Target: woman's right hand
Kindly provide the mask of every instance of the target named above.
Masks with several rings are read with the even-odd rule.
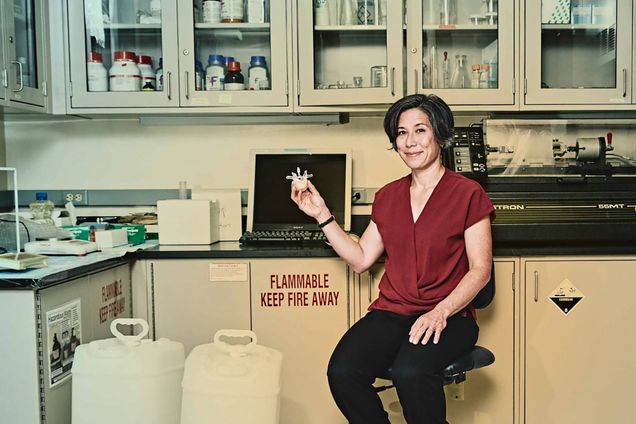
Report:
[[[319,222],[322,222],[330,217],[331,213],[327,207],[324,200],[313,184],[308,179],[307,184],[307,189],[303,190],[299,190],[292,182],[291,187],[291,199],[298,205],[299,209],[309,216],[315,219]]]

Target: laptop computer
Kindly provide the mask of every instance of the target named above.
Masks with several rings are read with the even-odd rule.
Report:
[[[262,241],[274,242],[324,240],[323,234],[315,220],[302,212],[290,198],[290,181],[285,178],[300,167],[301,174],[306,170],[308,174],[313,174],[310,180],[317,188],[339,225],[346,231],[350,231],[351,219],[351,152],[346,150],[295,149],[291,150],[255,150],[251,152],[250,171],[250,182],[248,196],[247,233],[240,239],[244,244],[255,243]]]

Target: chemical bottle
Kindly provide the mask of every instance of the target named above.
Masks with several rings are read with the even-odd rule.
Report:
[[[108,91],[108,72],[103,64],[103,58],[101,53],[95,52],[91,52],[88,54],[87,69],[88,91],[91,92],[99,92]]]
[[[471,88],[475,89],[480,87],[480,80],[481,68],[480,64],[473,64],[471,68]]]
[[[265,6],[265,0],[247,0],[247,23],[266,23]]]
[[[224,59],[222,55],[212,54],[214,55],[209,55],[208,62],[208,66],[206,67],[205,78],[205,90],[210,91],[217,91],[224,90],[224,82],[225,72]]]
[[[375,16],[375,0],[358,0],[357,5],[357,14],[358,24],[363,25],[376,25]]]
[[[320,26],[325,26],[330,24],[330,18],[329,3],[325,0],[314,0],[314,20],[315,25]]]
[[[270,90],[268,73],[267,66],[265,56],[251,56],[250,66],[248,69],[248,89],[253,90]]]
[[[225,23],[240,23],[244,22],[244,4],[243,0],[222,0],[221,5],[221,21]]]
[[[228,71],[225,77],[225,90],[230,91],[237,91],[245,89],[244,82],[244,78],[240,71],[241,71],[240,62],[234,61],[229,64]]]
[[[33,219],[34,220],[41,223],[53,224],[53,221],[51,217],[54,209],[54,203],[48,199],[47,192],[36,192],[36,200],[29,205],[29,206]]]
[[[204,78],[203,76],[204,72],[203,67],[201,61],[197,60],[195,60],[195,90],[198,91],[202,91],[203,89],[203,82]]]
[[[156,70],[156,91],[163,91],[163,75],[164,77],[163,68],[163,62],[161,57],[159,60],[159,65],[157,69]]]
[[[136,57],[134,52],[128,51],[116,51],[114,54],[114,61],[109,71],[110,87],[110,91],[139,91],[141,87],[141,76],[139,68],[135,62]]]
[[[149,56],[141,55],[137,57],[138,67],[141,73],[141,89],[145,91],[154,91],[156,88],[156,76],[155,72],[152,67],[152,58]]]
[[[218,0],[204,0],[202,5],[203,13],[203,23],[221,23],[221,2]]]

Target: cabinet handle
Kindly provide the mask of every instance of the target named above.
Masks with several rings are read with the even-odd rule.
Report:
[[[168,100],[170,100],[172,99],[171,88],[171,78],[172,72],[167,72],[166,89]]]
[[[23,72],[22,63],[18,61],[13,61],[10,63],[16,64],[18,68],[19,76],[19,88],[16,90],[11,90],[14,92],[18,92],[22,91],[24,87],[23,84]]]
[[[3,87],[7,88],[8,86],[8,74],[7,69],[4,69],[2,75],[2,83]]]
[[[370,270],[368,273],[368,301],[371,302],[372,300],[372,290],[373,276]]]
[[[187,71],[185,71],[185,98],[189,100],[189,72]]]
[[[623,90],[622,97],[626,97],[627,91],[627,71],[624,67],[622,70],[622,74],[623,80],[622,79],[623,86]]]
[[[418,92],[418,70],[416,69],[414,69],[414,94],[417,94]]]
[[[538,302],[538,292],[539,278],[538,271],[535,270],[534,273],[534,301],[537,302]]]
[[[395,67],[392,67],[391,70],[391,95],[394,96],[395,96]]]

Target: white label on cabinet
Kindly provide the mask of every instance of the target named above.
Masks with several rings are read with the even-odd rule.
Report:
[[[577,288],[567,279],[565,279],[560,284],[548,297],[566,316],[573,308],[580,303],[584,296],[581,291]]]
[[[209,265],[209,282],[248,282],[248,263],[214,263]]]

